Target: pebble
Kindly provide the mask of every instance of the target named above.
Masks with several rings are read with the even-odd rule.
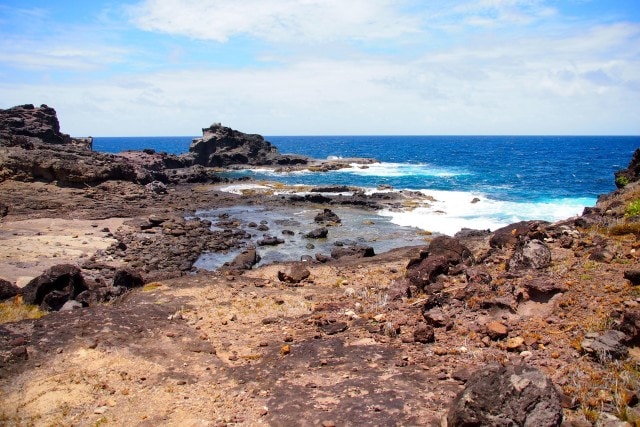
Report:
[[[96,408],[95,407],[94,414],[104,414],[107,412],[108,408],[107,406],[101,406]]]
[[[336,424],[332,421],[323,421],[322,423],[322,427],[336,427]]]

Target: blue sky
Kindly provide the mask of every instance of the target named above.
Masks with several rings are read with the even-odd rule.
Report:
[[[262,0],[14,1],[0,0],[0,109],[24,103],[47,104],[57,109],[63,131],[77,136],[200,135],[200,129],[216,121],[246,132],[270,135],[355,134],[640,134],[640,2],[636,0],[437,0]]]

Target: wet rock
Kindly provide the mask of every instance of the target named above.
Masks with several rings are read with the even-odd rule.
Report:
[[[451,404],[447,417],[448,427],[477,426],[504,426],[551,427],[560,426],[563,416],[560,398],[552,382],[547,376],[537,369],[526,365],[509,365],[504,367],[497,365],[491,365],[482,368],[475,372],[469,379],[464,390],[459,393]]]
[[[144,279],[140,273],[132,269],[126,268],[116,270],[113,280],[113,287],[123,287],[129,289],[140,287],[144,286]]]
[[[20,293],[20,288],[8,281],[0,278],[0,301],[2,301],[14,297]]]
[[[304,235],[305,238],[314,239],[319,239],[326,238],[328,235],[328,229],[324,227],[322,227],[314,230]]]
[[[310,276],[310,272],[303,263],[296,263],[291,265],[290,265],[288,269],[284,271],[278,271],[277,276],[280,281],[292,284],[297,284],[301,282]]]
[[[234,258],[234,260],[229,263],[225,263],[226,268],[241,270],[249,270],[255,265],[260,262],[260,257],[257,252],[255,248],[250,248],[245,250]]]
[[[370,246],[360,245],[352,245],[354,246],[334,247],[331,251],[331,257],[334,259],[339,259],[346,256],[353,257],[361,258],[366,257],[371,257],[375,256],[374,248]]]
[[[509,270],[512,271],[532,268],[535,269],[540,269],[548,267],[551,263],[551,252],[548,246],[540,240],[532,240],[525,242],[520,242],[517,246],[515,252],[509,260],[507,265]]]
[[[275,236],[268,235],[264,234],[263,239],[257,241],[258,246],[275,246],[281,244],[285,242],[284,240]]]
[[[431,343],[435,342],[435,332],[433,326],[427,324],[421,321],[416,327],[414,331],[413,337],[415,342],[424,343],[424,344]]]
[[[58,310],[68,299],[73,299],[87,288],[79,268],[69,264],[60,264],[52,267],[39,276],[30,281],[23,289],[23,303],[29,304],[39,305],[43,303],[48,295],[54,292],[56,293],[47,299],[47,305],[44,309],[49,309]]]
[[[325,208],[323,212],[319,213],[315,216],[314,221],[317,223],[333,223],[337,224],[341,223],[341,219],[330,209]]]
[[[623,332],[615,330],[606,330],[602,334],[594,333],[589,333],[581,343],[582,350],[596,359],[601,362],[607,362],[616,359],[624,359],[628,354],[628,349],[626,345],[629,339]]]

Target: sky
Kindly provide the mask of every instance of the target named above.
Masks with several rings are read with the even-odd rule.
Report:
[[[640,135],[640,0],[126,0],[0,0],[0,109],[22,104],[47,104],[57,110],[63,132],[76,136],[146,136],[201,135],[201,129],[217,121],[244,132],[272,135]]]

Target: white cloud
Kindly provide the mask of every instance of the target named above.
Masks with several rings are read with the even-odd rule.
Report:
[[[129,9],[134,23],[144,30],[155,31],[201,39],[223,42],[234,36],[243,35],[271,41],[299,41],[324,42],[347,39],[379,39],[396,37],[419,31],[419,20],[407,14],[398,13],[398,1],[388,0],[249,0],[238,1],[216,0],[201,0],[197,2],[186,0],[146,0]]]

